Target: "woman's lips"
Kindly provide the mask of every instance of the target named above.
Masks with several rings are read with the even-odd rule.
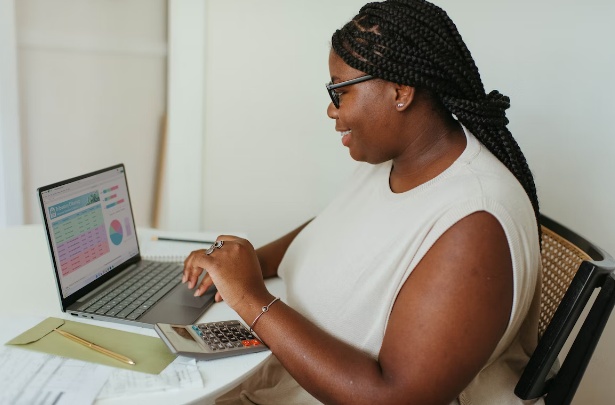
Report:
[[[350,141],[351,134],[351,130],[346,131],[342,132],[341,131],[342,141],[343,145],[347,147]]]

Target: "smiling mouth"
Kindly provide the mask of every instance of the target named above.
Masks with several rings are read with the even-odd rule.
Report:
[[[347,130],[349,131],[340,132],[340,136],[342,137],[351,133],[351,130]]]

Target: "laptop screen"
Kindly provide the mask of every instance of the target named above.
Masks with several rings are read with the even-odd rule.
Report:
[[[123,166],[115,168],[73,181],[41,192],[41,200],[48,230],[62,297],[66,298],[119,266],[139,253],[125,174]]]

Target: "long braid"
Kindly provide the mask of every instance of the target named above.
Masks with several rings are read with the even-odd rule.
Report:
[[[509,169],[524,188],[532,204],[536,219],[539,224],[539,205],[533,176],[519,146],[507,127],[508,121],[505,111],[510,107],[510,99],[496,90],[486,94],[477,66],[455,25],[444,10],[424,0],[389,0],[379,3],[370,3],[362,7],[358,15],[341,29],[336,31],[332,38],[333,49],[349,66],[387,81],[414,87],[423,87],[433,92],[444,107],[471,131],[481,143]]]

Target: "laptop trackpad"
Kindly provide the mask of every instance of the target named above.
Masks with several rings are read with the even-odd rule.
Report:
[[[213,301],[213,297],[217,291],[213,284],[201,297],[194,297],[194,293],[196,288],[191,290],[185,285],[180,285],[171,291],[164,301],[175,304],[197,308],[201,308],[209,302]]]

